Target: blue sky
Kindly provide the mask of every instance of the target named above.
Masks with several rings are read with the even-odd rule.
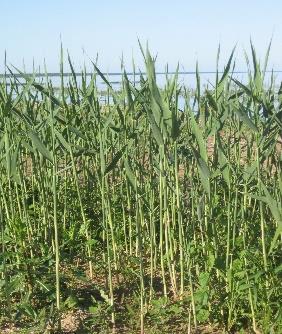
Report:
[[[60,34],[65,48],[69,50],[75,66],[79,70],[84,63],[89,64],[88,57],[95,59],[97,52],[99,56],[99,66],[104,71],[119,71],[122,53],[127,69],[131,69],[131,59],[133,54],[138,67],[142,68],[142,61],[137,40],[138,36],[144,45],[148,39],[152,54],[158,54],[158,67],[161,71],[167,62],[172,71],[179,61],[181,68],[188,71],[194,69],[197,59],[201,70],[214,70],[218,44],[221,43],[221,55],[222,65],[226,62],[233,47],[237,42],[237,69],[245,69],[243,52],[245,48],[249,53],[249,41],[251,37],[260,57],[264,56],[271,37],[273,34],[273,43],[271,51],[270,66],[282,70],[282,0],[239,0],[235,1],[221,0],[199,0],[195,1],[173,0],[145,0],[141,1],[129,0],[110,0],[106,1],[86,0],[8,0],[1,3],[0,38],[0,72],[3,70],[4,53],[7,49],[8,62],[22,68],[24,59],[26,70],[30,70],[34,59],[36,66],[42,65],[45,58],[48,71],[58,71],[59,64]]]

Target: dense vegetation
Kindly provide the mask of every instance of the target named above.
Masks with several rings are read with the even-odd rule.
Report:
[[[241,83],[233,77],[233,52],[222,74],[217,72],[216,81],[204,88],[197,69],[197,89],[193,92],[177,83],[177,74],[168,77],[165,87],[159,88],[156,82],[155,61],[148,51],[143,52],[147,75],[139,74],[141,82],[135,85],[124,72],[121,91],[116,92],[93,63],[94,74],[89,82],[83,72],[80,85],[68,56],[68,61],[72,76],[67,79],[63,76],[63,54],[61,61],[61,89],[56,91],[47,75],[43,83],[19,71],[27,83],[20,87],[17,76],[3,77],[0,84],[0,176],[1,272],[0,313],[3,333],[9,327],[26,333],[56,331],[89,333],[117,331],[131,333],[186,332],[216,330],[234,332],[279,333],[282,327],[282,211],[281,146],[282,124],[282,86],[278,87],[273,79],[266,86],[264,82],[267,58],[261,67],[251,46],[252,58],[248,60],[249,78],[247,83]],[[98,75],[107,83],[108,105],[101,105],[96,81]],[[184,99],[184,108],[180,111],[179,102]],[[67,330],[66,319],[70,322]]]

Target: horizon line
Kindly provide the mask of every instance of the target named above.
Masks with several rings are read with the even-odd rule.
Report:
[[[26,73],[22,74],[18,73],[14,74],[6,73],[0,73],[0,78],[9,78],[13,77],[20,78],[24,78],[24,76],[28,76],[33,77],[31,76],[40,77],[46,77],[46,75],[50,77],[62,77],[60,76],[67,77],[71,76],[74,74],[71,72],[67,72],[63,73],[57,72],[37,73],[33,73],[29,72],[31,73]],[[180,71],[178,72],[174,71],[171,71],[167,72],[157,72],[154,74],[159,75],[169,75],[179,73],[177,74],[184,75],[192,75],[198,73],[195,71]],[[103,75],[105,76],[109,75],[110,76],[117,76],[122,75],[125,73],[123,72],[104,72]],[[217,74],[215,73],[221,74],[225,72],[223,71],[198,71],[199,74]],[[77,76],[91,76],[95,73],[98,73],[96,72],[85,72],[87,73],[79,72],[75,72],[76,77]],[[148,73],[144,72],[125,72],[126,74],[131,76],[136,75],[145,75]],[[233,71],[232,74],[244,74],[253,73],[253,71]],[[282,70],[268,70],[264,72],[267,73],[282,73]]]

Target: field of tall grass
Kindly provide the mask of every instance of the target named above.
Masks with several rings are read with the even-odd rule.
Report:
[[[217,70],[216,81],[204,86],[196,69],[197,89],[193,91],[179,84],[177,74],[168,76],[164,87],[158,88],[155,71],[155,60],[148,51],[142,49],[147,75],[135,73],[141,81],[135,86],[124,71],[121,90],[115,91],[94,63],[91,81],[83,72],[79,83],[69,56],[65,56],[72,76],[66,79],[63,50],[61,57],[61,88],[56,90],[48,76],[41,82],[15,68],[7,66],[8,76],[2,78],[0,84],[0,213],[1,235],[0,269],[1,273],[0,312],[1,333],[214,333],[282,333],[282,191],[281,165],[282,127],[282,86],[272,78],[266,86],[265,79],[269,49],[263,63],[259,62],[251,44],[251,57],[245,61],[249,71],[248,82],[240,82],[234,78],[234,56],[233,51],[222,73]],[[101,105],[96,82],[98,75],[107,83],[107,105]],[[23,87],[15,74],[21,74],[26,82]],[[184,99],[184,108],[180,108],[179,99]]]

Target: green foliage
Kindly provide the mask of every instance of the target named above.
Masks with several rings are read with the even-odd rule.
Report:
[[[264,82],[268,53],[262,69],[251,44],[253,68],[248,74],[248,82],[239,82],[233,73],[233,51],[221,76],[218,70],[214,84],[202,90],[198,64],[196,70],[197,90],[189,90],[178,83],[178,69],[161,88],[157,83],[154,58],[147,49],[143,54],[147,71],[145,75],[134,73],[141,78],[137,85],[124,70],[121,91],[115,91],[103,73],[93,64],[93,74],[89,81],[84,70],[78,78],[68,55],[71,76],[65,79],[63,52],[61,62],[61,87],[55,89],[49,79],[37,82],[35,74],[30,77],[20,71],[27,84],[19,87],[17,77],[3,78],[0,83],[0,288],[0,317],[3,324],[9,322],[20,328],[30,326],[55,332],[64,316],[70,312],[83,315],[81,323],[90,332],[102,332],[115,327],[131,332],[139,331],[188,332],[209,324],[224,331],[279,333],[282,321],[281,218],[282,189],[281,172],[281,140],[282,90],[273,83],[267,86]],[[101,95],[95,83],[98,75],[106,82],[106,105],[99,101]],[[179,110],[180,101],[184,108]]]

